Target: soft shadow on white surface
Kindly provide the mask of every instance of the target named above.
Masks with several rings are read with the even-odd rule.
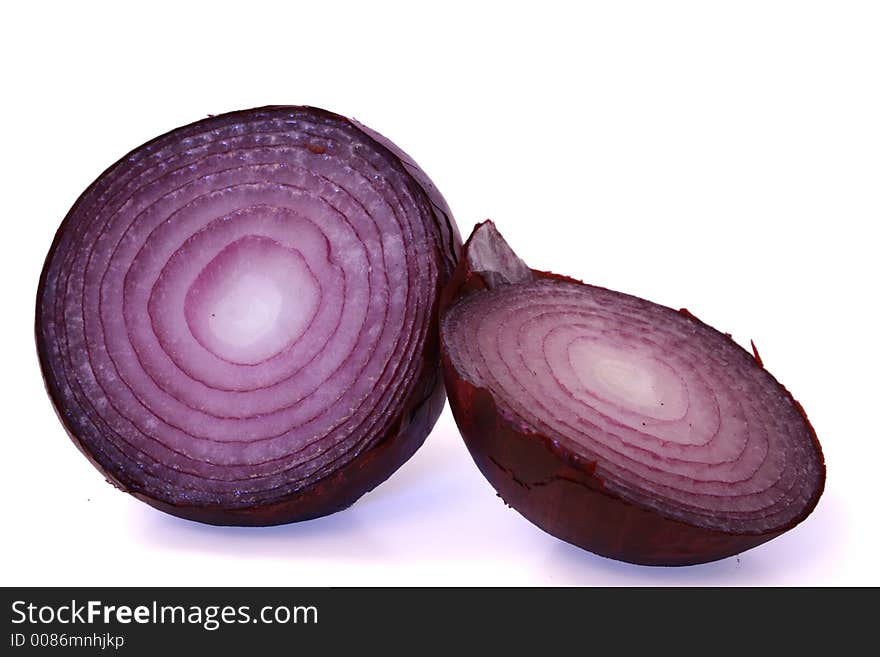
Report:
[[[138,505],[136,518],[132,524],[140,539],[158,550],[189,551],[230,556],[287,559],[357,561],[367,564],[396,559],[403,547],[419,550],[409,558],[431,556],[432,544],[421,530],[425,524],[446,516],[462,504],[466,491],[456,484],[456,472],[460,466],[464,448],[452,442],[450,436],[432,436],[433,445],[427,445],[388,480],[360,499],[349,509],[318,519],[273,527],[218,527],[185,520],[161,513],[145,505]]]
[[[236,583],[292,585],[510,585],[664,586],[815,585],[840,580],[842,558],[854,538],[843,499],[827,491],[815,513],[793,530],[768,543],[731,558],[709,564],[671,568],[637,566],[599,557],[549,536],[502,504],[475,469],[458,437],[442,428],[419,453],[390,479],[345,511],[312,521],[267,528],[214,527],[171,517],[143,505],[132,505],[131,530],[138,542],[158,559],[185,559],[194,583],[202,583],[219,564],[215,584],[229,583],[224,569],[231,566],[238,572],[251,570],[247,579],[236,579]]]
[[[315,520],[274,527],[217,527],[180,519],[145,508],[139,510],[135,528],[140,530],[138,538],[154,549],[193,552],[244,558],[264,558],[268,557],[296,559],[307,557],[319,557],[323,559],[346,559],[352,552],[354,544],[363,556],[380,555],[384,552],[383,546],[368,529],[357,514],[343,512]]]

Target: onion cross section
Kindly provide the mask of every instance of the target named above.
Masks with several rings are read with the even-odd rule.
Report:
[[[444,299],[441,339],[447,389],[455,419],[478,467],[508,504],[549,533],[601,555],[642,565],[684,565],[721,559],[769,540],[801,522],[814,508],[824,487],[825,469],[819,442],[802,408],[752,353],[690,314],[561,276],[532,270],[512,251],[490,221],[479,225],[471,235]]]
[[[341,115],[312,107],[274,106],[214,116],[167,133],[134,150],[104,172],[76,201],[57,233],[44,266],[37,297],[36,338],[44,378],[56,411],[76,444],[113,484],[158,508],[183,517],[216,524],[276,524],[320,516],[345,508],[396,470],[424,441],[444,404],[437,340],[438,297],[456,262],[461,242],[450,210],[433,183],[405,153],[381,135]]]

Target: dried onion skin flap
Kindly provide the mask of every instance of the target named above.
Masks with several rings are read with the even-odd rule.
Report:
[[[46,386],[59,417],[79,448],[115,486],[168,513],[214,525],[271,525],[313,518],[342,510],[391,475],[426,439],[445,403],[437,336],[438,298],[457,261],[460,239],[448,205],[422,170],[386,138],[347,118],[312,107],[274,106],[213,116],[167,133],[134,150],[110,167],[80,196],[58,230],[41,274],[36,309],[36,341]]]
[[[449,287],[444,292],[440,330],[446,392],[458,427],[477,466],[507,504],[550,534],[599,555],[637,564],[670,566],[703,563],[734,555],[774,538],[802,521],[814,508],[824,487],[825,467],[819,441],[800,404],[764,369],[760,359],[690,314],[557,275],[530,269],[510,248],[490,221],[477,226],[465,246]]]

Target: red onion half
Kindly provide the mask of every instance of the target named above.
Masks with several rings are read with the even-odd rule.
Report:
[[[819,442],[800,405],[748,352],[686,311],[676,311],[644,300],[528,268],[511,250],[490,221],[478,226],[468,241],[443,302],[446,308],[441,319],[441,343],[447,391],[456,421],[475,462],[506,502],[548,533],[600,555],[643,565],[687,565],[721,559],[770,540],[803,520],[814,508],[824,487],[825,469]]]
[[[442,409],[444,397],[437,342],[438,295],[456,262],[460,239],[447,204],[425,175],[404,153],[378,134],[337,114],[310,107],[268,107],[211,117],[170,132],[132,151],[102,174],[78,199],[59,229],[44,266],[37,299],[36,333],[39,356],[50,397],[73,440],[114,485],[174,515],[215,524],[265,525],[308,519],[343,509],[392,474],[422,444]]]

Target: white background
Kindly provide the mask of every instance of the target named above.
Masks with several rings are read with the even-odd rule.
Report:
[[[248,2],[222,3],[6,3],[2,11],[2,260],[2,496],[1,584],[232,585],[491,584],[606,585],[880,584],[877,255],[880,194],[880,18],[876,2],[763,2],[438,3]],[[543,533],[502,504],[474,466],[447,411],[418,455],[350,510],[317,521],[266,529],[208,527],[167,516],[111,488],[69,442],[44,393],[33,344],[33,303],[41,264],[58,224],[77,196],[103,169],[131,148],[169,129],[216,112],[269,104],[312,104],[355,117],[396,141],[420,163],[445,194],[465,235],[477,221],[490,216],[531,265],[690,310],[745,345],[754,337],[767,366],[802,401],[820,437],[828,464],[828,487],[815,513],[799,527],[765,546],[711,565],[674,569],[633,567],[593,556]]]

